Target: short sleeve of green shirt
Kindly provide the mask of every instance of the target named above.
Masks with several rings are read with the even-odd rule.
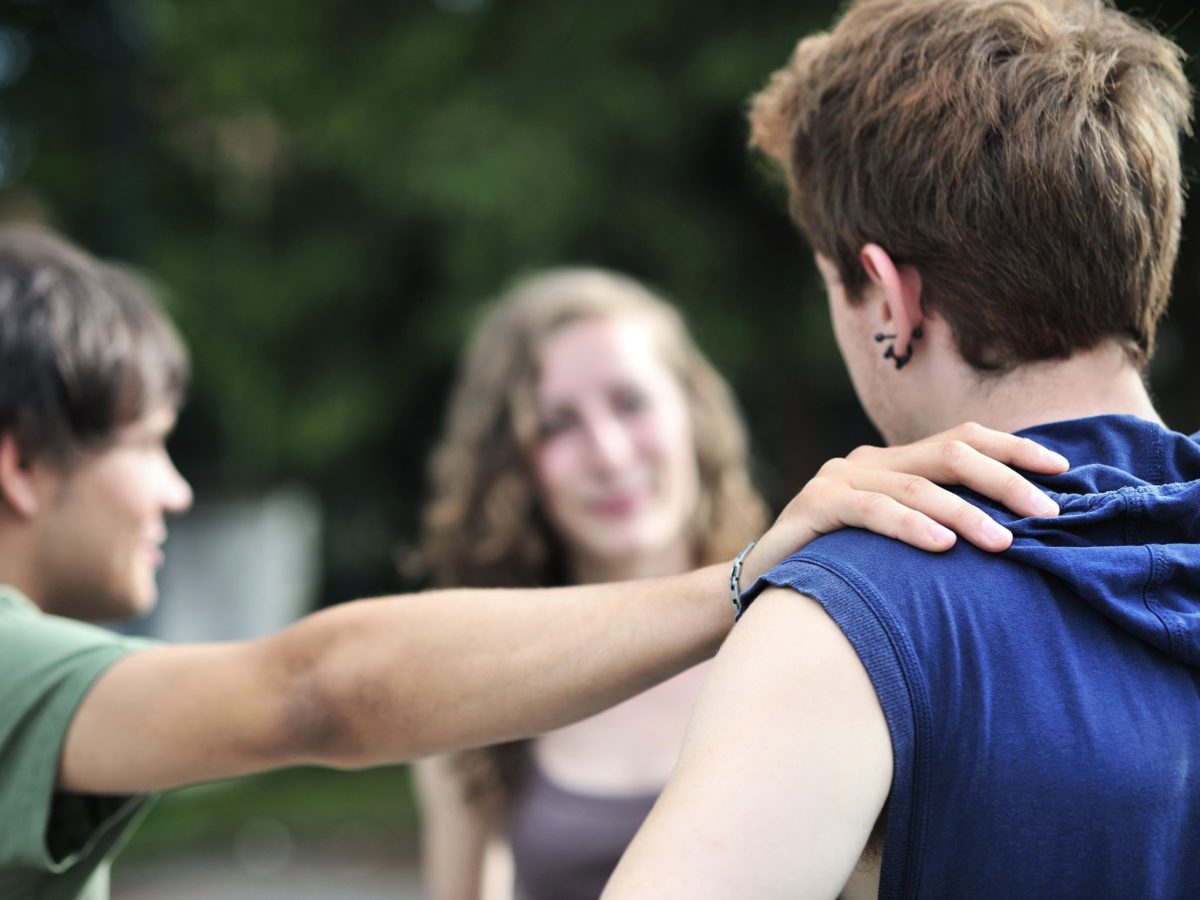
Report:
[[[106,891],[90,889],[88,884],[146,805],[146,797],[92,797],[55,794],[58,763],[65,734],[79,704],[96,679],[119,658],[150,645],[147,641],[127,638],[90,625],[44,614],[14,589],[0,586],[0,824],[0,897],[68,898],[106,896]]]

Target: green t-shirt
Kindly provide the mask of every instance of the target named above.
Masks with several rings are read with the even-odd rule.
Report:
[[[145,641],[126,638],[94,626],[42,613],[23,594],[0,584],[0,897],[10,900],[101,900],[108,897],[108,862],[149,805],[149,798],[75,795],[55,792],[58,762],[67,728],[78,706],[95,680],[116,660],[149,644]]]

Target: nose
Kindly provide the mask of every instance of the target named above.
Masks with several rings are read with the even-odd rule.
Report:
[[[169,455],[164,454],[164,468],[161,492],[161,500],[164,511],[169,514],[181,514],[185,512],[191,507],[193,500],[193,493],[189,483],[178,470]]]
[[[634,444],[632,438],[624,424],[616,416],[604,414],[591,417],[587,423],[587,431],[592,459],[597,469],[607,472],[618,470],[629,462],[634,452]]]

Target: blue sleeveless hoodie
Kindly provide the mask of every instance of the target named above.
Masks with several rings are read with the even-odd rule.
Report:
[[[848,530],[818,539],[759,580],[744,596],[746,605],[767,585],[792,588],[816,599],[847,635],[873,681],[889,727],[896,769],[888,805],[880,898],[1198,898],[1200,888],[1200,434],[1190,438],[1130,416],[1104,416],[1038,426],[1022,433],[1071,459],[1072,470],[1057,477],[1032,476],[1062,508],[1058,518],[1017,518],[967,491],[962,495],[1004,522],[1015,534],[1013,545],[1002,555],[985,554],[961,540],[946,555],[929,554],[864,531]]]

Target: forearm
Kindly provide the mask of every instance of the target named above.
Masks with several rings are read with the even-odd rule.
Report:
[[[286,668],[293,689],[284,717],[297,760],[349,766],[371,765],[526,736],[590,715],[677,673],[714,653],[731,625],[724,564],[678,576],[637,582],[534,591],[457,590],[347,604],[314,615],[270,639],[272,653]]]

